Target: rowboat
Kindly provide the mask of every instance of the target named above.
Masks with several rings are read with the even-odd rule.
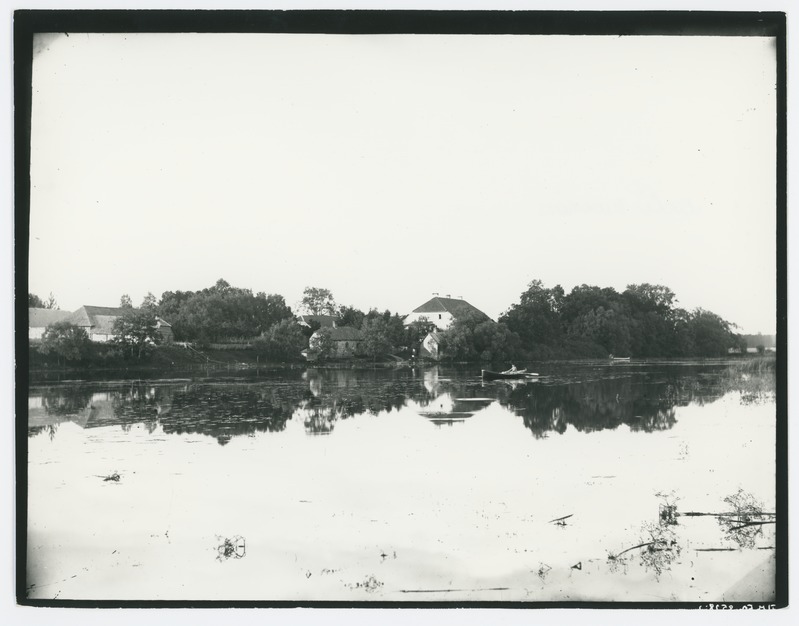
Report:
[[[610,357],[610,361],[613,362],[630,362],[631,358],[632,357]]]
[[[515,372],[498,372],[482,369],[482,380],[514,379],[534,378],[538,377],[538,373],[529,373],[525,370],[519,370]]]

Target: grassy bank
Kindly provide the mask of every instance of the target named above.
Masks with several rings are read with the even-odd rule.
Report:
[[[754,403],[773,400],[776,392],[776,358],[774,354],[743,359],[728,368],[727,374],[722,383],[725,391],[736,391],[741,393],[742,403]]]
[[[159,346],[140,358],[127,357],[110,347],[100,344],[93,344],[85,358],[66,361],[53,354],[43,355],[38,352],[35,346],[30,346],[28,354],[29,358],[28,364],[31,371],[44,370],[89,370],[122,369],[136,370],[141,369],[165,369],[172,368],[189,369],[199,366],[254,366],[268,364],[268,359],[253,350],[237,349],[194,350],[175,345]]]
[[[241,368],[295,365],[306,365],[317,368],[334,367],[375,367],[396,366],[396,361],[392,360],[375,362],[371,359],[353,359],[308,363],[302,357],[289,361],[271,360],[268,355],[251,348],[205,348],[201,349],[187,348],[177,345],[169,345],[159,346],[140,358],[126,357],[112,346],[100,344],[92,344],[88,353],[80,360],[64,360],[53,354],[44,355],[38,352],[36,345],[30,345],[28,353],[28,369],[32,372],[66,371],[139,370],[162,370],[175,369],[186,370],[199,367],[212,369],[236,367]]]

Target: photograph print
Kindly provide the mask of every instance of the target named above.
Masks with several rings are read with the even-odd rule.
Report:
[[[530,607],[777,608],[787,604],[787,445],[785,309],[785,14],[745,13],[290,11],[16,11],[14,23],[17,342],[17,603],[38,606]]]

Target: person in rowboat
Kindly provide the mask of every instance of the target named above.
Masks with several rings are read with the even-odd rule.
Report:
[[[515,365],[516,364],[512,364],[511,368],[507,370],[504,372],[502,373],[506,373],[510,374],[515,373],[518,371]]]

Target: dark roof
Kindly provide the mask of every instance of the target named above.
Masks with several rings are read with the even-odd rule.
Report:
[[[92,326],[96,324],[96,316],[117,318],[123,315],[127,312],[134,311],[135,309],[119,307],[105,307],[86,305],[81,307],[72,314],[70,321],[79,326]]]
[[[466,301],[461,299],[449,298],[436,296],[420,306],[413,310],[413,313],[436,313],[447,312],[452,314],[454,318],[462,317],[469,314],[474,314],[489,319],[487,315]]]
[[[77,310],[69,316],[68,321],[78,326],[92,328],[93,332],[103,334],[113,334],[113,324],[116,319],[130,312],[136,312],[140,309],[121,307],[104,307],[85,305]],[[171,327],[171,325],[160,317],[157,317],[158,327]]]
[[[57,309],[37,308],[29,308],[29,328],[43,328],[49,325],[69,318],[71,314],[70,312]]]
[[[333,328],[338,321],[338,317],[330,315],[300,315],[299,317],[302,324],[309,326],[311,321],[316,322],[322,327]]]
[[[344,327],[339,327],[331,329],[331,337],[333,341],[359,341],[363,340],[362,332],[355,328],[346,326]]]

